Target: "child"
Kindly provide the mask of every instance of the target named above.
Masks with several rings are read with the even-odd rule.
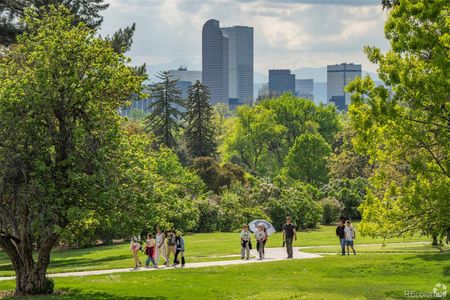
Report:
[[[244,259],[249,260],[250,256],[250,245],[251,235],[249,230],[248,229],[248,225],[244,223],[243,228],[240,234],[241,244],[241,259]]]
[[[184,255],[185,247],[184,240],[180,231],[177,231],[176,234],[176,240],[175,238],[176,245],[176,249],[174,261],[174,266],[176,266],[179,264],[178,255],[181,254],[181,267],[184,267],[185,265],[185,259]]]
[[[141,266],[141,262],[138,256],[139,252],[140,251],[142,246],[141,245],[139,240],[137,237],[133,237],[130,244],[130,251],[132,251],[133,256],[135,264],[134,270]]]
[[[258,229],[255,233],[255,238],[257,242],[257,249],[259,254],[259,258],[260,260],[264,259],[264,241],[266,237],[264,231],[263,232],[263,227],[260,223],[258,226]]]
[[[148,234],[146,242],[145,253],[148,257],[145,263],[145,264],[147,268],[149,267],[149,263],[152,262],[153,266],[156,268],[157,268],[157,264],[154,259],[155,253],[156,255],[155,246],[155,241],[152,236],[151,234]]]
[[[347,254],[350,255],[350,248],[349,250],[350,246],[353,252],[355,256],[356,255],[356,251],[354,249],[354,243],[353,241],[355,237],[355,230],[350,221],[351,220],[347,220],[346,222],[346,226],[344,230],[345,234],[345,241],[347,249]]]

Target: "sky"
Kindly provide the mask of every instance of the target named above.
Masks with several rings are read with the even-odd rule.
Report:
[[[204,0],[109,0],[110,6],[103,14],[104,20],[101,31],[102,36],[111,34],[119,28],[136,23],[136,30],[132,49],[128,53],[135,65],[145,63],[149,66],[183,63],[187,64],[188,69],[201,69],[201,32],[203,24],[210,19],[219,19],[221,27],[239,25],[254,27],[254,64],[255,72],[266,74],[269,68],[280,68],[299,69],[305,67],[323,67],[327,65],[345,62],[361,63],[365,71],[376,72],[376,67],[367,60],[362,50],[365,45],[377,46],[384,50],[389,47],[383,33],[385,14],[380,4],[381,0]]]

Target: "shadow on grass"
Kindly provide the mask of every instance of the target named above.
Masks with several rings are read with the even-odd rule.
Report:
[[[125,255],[110,256],[106,256],[102,258],[97,259],[81,258],[56,258],[51,261],[49,268],[62,268],[70,266],[76,266],[77,269],[84,266],[89,266],[99,264],[99,265],[104,262],[108,262],[112,261],[123,260],[128,258],[132,259],[131,255],[123,254]]]
[[[77,289],[64,289],[56,292],[52,295],[33,296],[13,297],[7,297],[2,299],[16,300],[27,299],[31,299],[36,300],[36,299],[69,300],[73,299],[82,300],[107,300],[111,299],[124,300],[166,300],[169,298],[162,296],[150,296],[146,297],[136,296],[120,296],[104,292],[83,292]]]
[[[446,251],[439,253],[427,253],[419,254],[415,256],[411,256],[403,258],[406,260],[416,259],[418,258],[427,261],[449,261],[450,259],[450,252]]]

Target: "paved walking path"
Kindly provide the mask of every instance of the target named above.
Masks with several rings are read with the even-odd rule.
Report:
[[[250,260],[238,260],[216,261],[205,262],[187,263],[184,268],[197,268],[219,266],[237,265],[241,264],[258,263],[270,262],[284,260],[286,259],[286,248],[266,248],[266,256],[264,260],[259,260],[255,258],[251,258]],[[158,268],[148,268],[142,267],[138,269],[126,268],[118,269],[98,270],[74,272],[58,273],[48,274],[48,277],[52,278],[61,277],[76,277],[98,275],[103,275],[116,273],[137,272],[148,271],[167,270],[182,267],[167,267],[163,266]],[[294,252],[293,259],[300,259],[319,258],[322,256],[316,254],[300,252],[298,247],[294,247]],[[0,281],[11,280],[16,278],[11,276],[9,277],[0,277]],[[252,256],[256,257],[258,256],[256,250],[252,250]],[[186,259],[189,259],[188,255]]]

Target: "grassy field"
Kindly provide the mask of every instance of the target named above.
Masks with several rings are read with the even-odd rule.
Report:
[[[448,247],[439,248],[431,247],[427,238],[417,236],[411,239],[391,239],[386,241],[358,236],[355,247],[360,255],[344,257],[335,254],[340,250],[333,226],[323,226],[318,230],[305,232],[301,232],[295,246],[304,247],[300,250],[306,252],[324,253],[324,257],[315,259],[282,261],[238,266],[200,268],[196,269],[180,269],[151,272],[121,273],[109,275],[63,278],[55,278],[56,289],[61,293],[49,299],[397,299],[405,297],[405,291],[430,292],[437,283],[445,283],[450,288],[450,251]],[[127,244],[85,249],[53,252],[49,273],[56,272],[131,267],[132,261]],[[239,253],[239,235],[235,233],[190,234],[186,236],[186,256],[189,262],[236,259],[235,255]],[[9,262],[5,256],[0,253],[0,276],[13,275]],[[268,247],[281,247],[281,234],[273,234],[268,241]],[[0,291],[14,290],[14,281],[0,281]],[[34,297],[31,299],[44,299],[44,297]],[[387,243],[385,247],[380,246],[383,242]]]
[[[338,256],[329,256],[316,259],[285,261],[237,266],[204,268],[198,269],[179,269],[155,272],[140,272],[76,278],[55,278],[56,288],[65,291],[63,295],[48,297],[52,299],[216,299],[397,299],[405,297],[405,291],[430,292],[437,283],[443,283],[450,287],[450,253],[436,254],[373,255],[369,257],[365,255],[344,257]],[[0,290],[13,289],[14,282],[0,282]],[[38,296],[31,299],[45,299]]]
[[[55,251],[52,254],[52,259],[49,268],[49,273],[77,271],[133,267],[133,263],[129,249],[129,243],[111,246],[102,246],[93,248],[73,250]],[[229,255],[236,255],[240,252],[239,233],[208,233],[201,234],[188,235],[185,237],[187,250],[186,253],[189,262],[196,262],[220,260],[237,259]],[[304,252],[336,252],[337,239],[335,236],[335,226],[322,226],[317,230],[313,230],[299,233],[298,240],[294,242],[294,246],[332,246],[328,248],[305,249]],[[0,252],[0,276],[11,276],[15,274],[8,259],[4,253]],[[282,237],[280,233],[276,233],[270,236],[267,247],[282,247]],[[427,238],[418,236],[407,240],[397,238],[387,240],[388,243],[417,242],[430,242]],[[356,244],[379,244],[383,243],[383,239],[375,239],[357,236]],[[422,249],[416,246],[416,250],[424,250],[430,247],[425,245]]]

